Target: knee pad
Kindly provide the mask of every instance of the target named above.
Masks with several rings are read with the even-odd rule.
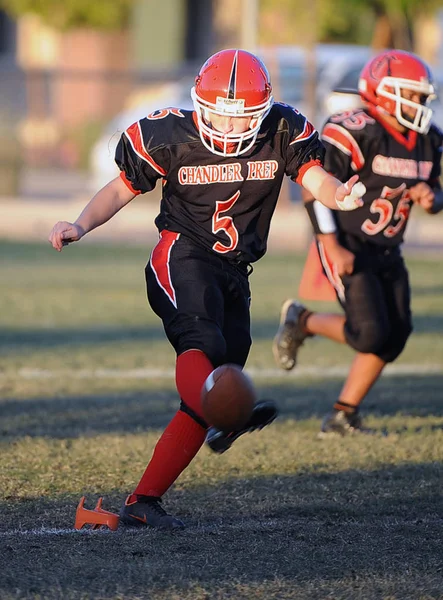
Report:
[[[391,339],[376,355],[387,363],[395,361],[405,348],[408,339],[412,331],[412,323],[404,324],[401,329],[394,329],[391,335]]]
[[[165,327],[165,331],[168,338],[178,355],[190,349],[195,349],[203,351],[215,368],[225,362],[226,358],[226,341],[220,329],[214,321],[196,316],[181,315],[179,314],[169,323]]]
[[[358,331],[349,331],[345,323],[345,336],[348,344],[355,350],[362,353],[378,354],[378,353],[384,346],[391,334],[390,330],[381,326],[373,321],[367,321],[367,322],[360,324]]]

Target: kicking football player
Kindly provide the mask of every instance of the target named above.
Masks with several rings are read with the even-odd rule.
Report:
[[[200,394],[204,382],[215,367],[228,362],[244,366],[250,349],[250,293],[248,277],[252,270],[250,265],[264,255],[271,221],[285,173],[305,187],[329,208],[353,209],[360,204],[364,189],[356,176],[343,184],[322,169],[324,149],[313,126],[295,108],[274,102],[267,70],[257,57],[243,50],[224,50],[210,57],[201,68],[191,92],[195,111],[172,108],[157,110],[130,126],[122,135],[116,151],[116,162],[122,172],[95,195],[74,223],[58,222],[49,236],[50,243],[58,251],[107,221],[139,194],[151,191],[158,180],[162,180],[162,199],[156,223],[160,240],[153,250],[145,271],[149,304],[162,321],[166,335],[176,352],[176,385],[182,404],[158,441],[150,461],[133,493],[129,495],[121,511],[123,523],[169,529],[184,527],[180,519],[167,514],[160,504],[161,498],[195,456],[207,437],[208,444],[217,452],[224,452],[240,434],[265,426],[276,417],[276,406],[271,402],[258,402],[249,423],[241,431],[223,432],[208,427],[202,416]]]
[[[431,123],[432,111],[429,105],[435,94],[429,69],[418,57],[408,52],[389,50],[381,53],[368,62],[360,75],[359,92],[365,108],[332,115],[323,127],[321,138],[326,148],[325,169],[343,181],[357,173],[367,190],[364,205],[351,213],[333,212],[317,201],[315,194],[305,196],[305,206],[311,220],[324,273],[328,278],[344,311],[344,315],[312,312],[295,300],[287,300],[282,306],[280,325],[273,344],[275,358],[282,368],[289,370],[295,366],[299,347],[308,336],[321,335],[352,347],[356,352],[347,378],[332,411],[324,418],[321,428],[322,435],[363,432],[359,409],[361,403],[388,363],[395,361],[402,351],[412,330],[409,281],[400,248],[412,205],[417,204],[430,213],[436,213],[443,208],[443,196],[439,180],[443,133]]]

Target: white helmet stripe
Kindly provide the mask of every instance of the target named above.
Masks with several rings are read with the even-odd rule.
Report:
[[[227,99],[236,99],[237,79],[237,73],[238,55],[238,51],[236,51],[233,58],[233,62],[229,82]]]

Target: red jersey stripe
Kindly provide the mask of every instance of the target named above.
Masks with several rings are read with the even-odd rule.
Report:
[[[322,162],[318,159],[314,159],[316,160],[311,160],[301,166],[298,172],[297,179],[296,177],[295,182],[302,186],[302,180],[305,174],[311,167],[318,166],[323,167],[323,166]]]
[[[157,171],[160,175],[165,176],[166,172],[161,166],[157,164],[145,149],[139,122],[136,122],[127,129],[125,133],[137,155],[148,163],[153,169]]]
[[[307,120],[305,120],[303,131],[292,141],[291,140],[290,145],[309,139],[316,131],[312,124]]]
[[[125,184],[132,193],[134,193],[134,195],[138,195],[141,194],[141,191],[137,190],[135,190],[132,186],[131,182],[128,180],[126,175],[124,171],[121,171],[120,173],[120,177]]]
[[[337,295],[343,303],[345,300],[345,289],[341,278],[338,274],[337,266],[332,262],[326,252],[324,245],[320,242],[318,242],[318,250],[320,259],[327,278],[336,291]]]
[[[159,241],[152,251],[150,261],[151,267],[156,277],[158,283],[172,303],[176,309],[177,308],[175,291],[171,278],[169,260],[171,251],[174,244],[181,234],[166,230],[160,231],[160,239]]]
[[[365,160],[358,144],[356,141],[348,131],[339,125],[329,123],[324,126],[321,138],[336,147],[344,153],[351,157],[351,166],[356,171],[361,170],[365,163]]]

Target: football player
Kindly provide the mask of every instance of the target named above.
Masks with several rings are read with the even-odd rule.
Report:
[[[222,432],[209,427],[202,417],[200,394],[203,384],[213,369],[226,362],[244,366],[250,349],[250,292],[248,280],[252,264],[264,255],[271,221],[283,179],[287,175],[306,187],[313,195],[330,208],[356,209],[364,190],[356,175],[343,184],[322,168],[324,149],[313,126],[293,107],[274,102],[267,70],[257,57],[244,50],[223,50],[209,58],[201,68],[191,92],[195,111],[172,108],[156,110],[131,126],[121,135],[115,157],[121,173],[95,195],[74,223],[58,222],[49,236],[50,243],[58,251],[107,221],[136,196],[152,190],[159,179],[162,183],[162,197],[159,214],[155,221],[159,234],[158,244],[153,249],[145,271],[149,304],[162,321],[166,335],[176,352],[176,385],[181,402],[179,409],[158,441],[150,461],[138,484],[121,509],[121,521],[127,524],[171,529],[184,527],[182,521],[166,513],[160,503],[162,497],[195,456],[207,437],[208,444],[216,452],[224,452],[239,435],[269,424],[277,414],[274,402],[262,401],[255,406],[251,419],[241,431]]]
[[[386,366],[400,355],[412,330],[409,280],[400,249],[412,206],[416,204],[429,213],[435,214],[443,208],[443,196],[439,180],[443,133],[431,123],[432,111],[429,103],[436,96],[430,71],[420,58],[408,52],[387,50],[374,57],[362,70],[359,81],[359,92],[365,108],[332,115],[323,127],[321,138],[326,148],[325,169],[343,181],[357,173],[367,190],[363,206],[350,213],[331,211],[317,201],[315,194],[304,194],[305,205],[312,224],[324,273],[329,280],[344,311],[344,315],[312,312],[295,300],[287,300],[282,307],[280,325],[273,344],[275,359],[283,369],[290,370],[295,366],[299,347],[308,336],[320,335],[350,346],[356,353],[347,378],[332,411],[323,420],[320,435],[356,433],[363,431],[358,407]]]

